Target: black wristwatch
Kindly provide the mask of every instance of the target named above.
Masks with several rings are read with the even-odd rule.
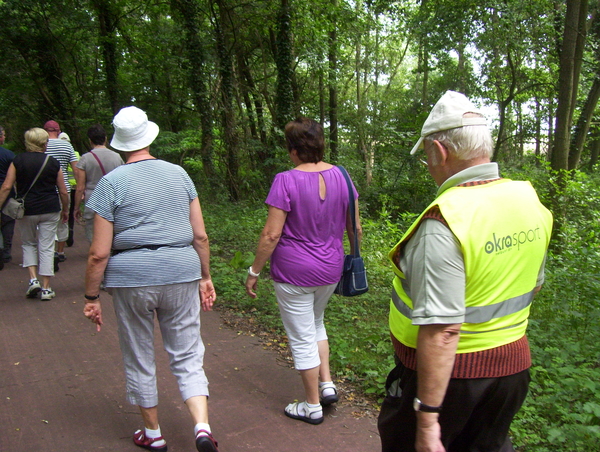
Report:
[[[85,299],[88,300],[92,301],[96,300],[100,298],[100,294],[99,294],[95,296],[90,296],[86,294],[84,294]]]
[[[417,412],[421,411],[422,412],[435,413],[440,413],[442,409],[442,406],[435,407],[433,406],[427,405],[421,402],[420,398],[415,397],[413,403],[413,407],[416,413]]]

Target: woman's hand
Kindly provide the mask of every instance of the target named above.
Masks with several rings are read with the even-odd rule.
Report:
[[[250,297],[255,298],[258,296],[255,292],[257,289],[257,285],[258,277],[252,276],[249,273],[248,275],[245,284],[246,292]]]
[[[83,212],[80,210],[75,210],[74,215],[75,215],[75,219],[78,224],[83,225],[85,224],[85,220],[83,218]]]
[[[102,316],[102,311],[101,307],[100,300],[91,301],[86,299],[86,301],[83,312],[85,316],[97,325],[97,331],[99,332],[101,331],[101,327],[103,323]]]
[[[200,281],[200,294],[202,309],[204,311],[210,311],[216,299],[216,292],[213,285],[211,278],[202,278]]]

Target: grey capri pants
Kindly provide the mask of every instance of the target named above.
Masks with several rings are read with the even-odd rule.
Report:
[[[158,286],[123,288],[112,288],[114,309],[118,323],[118,332],[125,370],[127,396],[129,403],[150,409],[158,404],[158,399],[154,345],[154,316],[156,312],[161,332],[164,347],[169,357],[171,371],[176,378],[184,401],[193,396],[208,396],[208,382],[203,369],[203,360],[205,348],[200,335],[200,313],[199,281]]]

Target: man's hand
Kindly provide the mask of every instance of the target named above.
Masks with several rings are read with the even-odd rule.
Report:
[[[445,452],[445,449],[441,441],[441,429],[437,419],[438,419],[438,415],[434,413],[425,413],[419,412],[417,415],[417,426],[415,447],[417,452]]]

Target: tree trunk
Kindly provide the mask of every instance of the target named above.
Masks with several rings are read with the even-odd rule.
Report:
[[[597,137],[595,141],[593,143],[591,151],[591,155],[589,164],[590,170],[593,170],[593,168],[598,162],[600,151],[600,137]]]
[[[517,80],[518,76],[511,52],[508,50],[505,57],[507,66],[510,71],[510,84],[508,88],[508,93],[505,99],[502,100],[503,87],[499,82],[497,85],[500,118],[499,123],[498,135],[492,160],[497,161],[499,157],[502,146],[507,141],[506,122],[507,116],[509,111],[509,107],[515,97],[517,88]]]
[[[237,144],[235,112],[233,107],[234,91],[233,66],[231,55],[228,48],[228,32],[225,28],[225,24],[229,23],[227,10],[223,0],[217,0],[216,3],[218,13],[214,15],[216,36],[217,54],[219,65],[219,70],[221,81],[221,116],[226,157],[226,181],[230,198],[234,201],[238,201],[240,193],[239,190],[238,176],[239,164],[237,152]]]
[[[457,76],[457,87],[459,92],[465,93],[467,86],[467,82],[466,65],[467,59],[465,55],[465,44],[461,41],[457,46],[456,50],[458,54]]]
[[[571,129],[574,106],[578,88],[577,83],[580,67],[576,60],[581,52],[577,49],[578,44],[583,45],[578,36],[585,28],[585,16],[582,12],[587,10],[587,0],[569,0],[567,5],[563,38],[559,59],[559,86],[554,149],[552,153],[551,166],[553,170],[557,172],[550,194],[553,204],[553,210],[555,221],[554,234],[556,251],[560,252],[562,248],[560,238],[565,220],[567,206],[561,202],[562,196],[566,187]]]
[[[516,113],[517,117],[517,131],[518,149],[518,153],[519,157],[523,157],[524,153],[524,146],[525,148],[524,139],[525,134],[524,131],[523,118],[522,103],[518,101],[515,106]]]
[[[196,0],[171,0],[171,6],[174,11],[182,20],[187,58],[186,67],[196,108],[200,116],[201,130],[201,158],[205,175],[209,180],[213,180],[215,176],[213,149],[213,123],[212,110],[209,99],[208,78],[205,68],[206,64],[206,57],[200,34],[202,27],[200,11]]]
[[[325,91],[324,72],[322,68],[319,68],[319,74],[318,72],[319,80],[319,120],[320,123],[324,128],[326,111],[325,102]]]
[[[261,148],[257,151],[257,157],[256,162],[265,165],[265,162],[272,162],[274,157],[274,151],[273,147],[267,145],[267,134],[264,116],[263,106],[252,75],[245,56],[238,57],[238,64],[239,70],[247,88],[245,96],[249,98],[244,102],[249,102],[252,97],[254,100],[253,104],[256,115],[256,119],[258,126],[258,138],[262,144]],[[275,166],[269,163],[265,166],[267,175],[270,178],[273,174]],[[252,117],[250,112],[252,109],[252,105],[250,105],[248,114],[251,121]]]
[[[293,83],[291,27],[291,16],[289,0],[281,0],[280,8],[277,23],[276,53],[275,57],[277,69],[276,104],[276,125],[282,132],[286,124],[293,119],[293,106],[294,102]]]
[[[267,134],[264,117],[264,108],[258,92],[251,72],[247,62],[246,57],[241,57],[240,68],[242,76],[246,83],[251,96],[254,100],[254,108],[256,115],[259,136],[261,143],[266,145],[267,141]]]
[[[551,161],[554,148],[554,140],[555,128],[554,130],[555,122],[555,118],[553,114],[555,111],[554,103],[550,99],[547,112],[547,139],[548,143],[547,158],[548,161]]]
[[[116,43],[116,27],[118,19],[118,15],[114,12],[111,2],[106,0],[94,0],[93,4],[97,12],[99,29],[100,44],[104,60],[104,68],[106,76],[106,87],[109,103],[114,115],[120,110],[119,94],[118,71],[118,55]]]
[[[338,0],[332,0],[331,5],[332,10],[329,37],[329,51],[328,55],[329,63],[329,128],[330,160],[335,165],[338,160],[338,124],[337,85],[337,49],[338,45],[337,38],[337,10]]]
[[[594,113],[594,111],[600,98],[600,78],[596,77],[586,99],[583,109],[579,117],[574,131],[571,149],[569,154],[568,167],[569,170],[576,169],[579,163],[592,118]]]
[[[535,154],[538,158],[541,153],[541,109],[539,100],[536,96],[535,103]]]
[[[237,66],[239,73],[240,84],[239,85],[245,107],[245,111],[252,139],[257,140],[259,139],[258,131],[255,118],[254,107],[250,96],[250,92],[252,88],[248,79],[252,80],[251,75],[248,78],[245,74],[250,72],[246,64],[244,56],[243,56],[238,53],[237,58]],[[245,84],[241,81],[245,81]]]
[[[366,111],[364,103],[364,99],[361,90],[361,55],[362,49],[361,36],[359,33],[356,37],[355,48],[355,60],[354,65],[355,77],[357,120],[356,118],[357,144],[358,152],[364,161],[366,156],[365,133],[365,113]],[[363,3],[359,0],[356,3],[355,10],[359,13]]]
[[[572,115],[578,87],[576,83],[579,74],[574,74],[581,66],[576,64],[578,39],[578,35],[585,26],[585,22],[581,25],[580,20],[582,8],[587,10],[587,0],[570,0],[567,4],[563,37],[559,61],[559,84],[554,146],[551,162],[551,167],[556,171],[569,169],[568,161],[570,138],[570,130],[572,123]]]

